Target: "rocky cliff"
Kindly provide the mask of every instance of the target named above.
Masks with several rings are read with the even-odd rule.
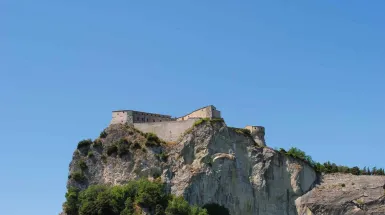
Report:
[[[167,143],[150,134],[145,134],[128,125],[111,125],[94,141],[82,141],[73,155],[73,159],[70,164],[70,171],[67,187],[75,187],[84,189],[93,184],[123,184],[129,181],[144,177],[151,179],[160,177],[167,187],[169,192],[178,196],[183,196],[189,203],[201,206],[214,203],[226,207],[232,215],[249,215],[325,214],[385,214],[383,185],[385,178],[369,176],[365,177],[345,175],[336,176],[330,175],[322,176],[318,174],[306,163],[277,152],[270,148],[258,145],[253,137],[246,130],[227,127],[223,121],[203,121],[190,129],[175,143]]]

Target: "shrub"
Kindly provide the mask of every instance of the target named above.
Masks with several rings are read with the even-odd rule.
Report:
[[[356,166],[351,169],[351,173],[354,175],[359,175],[360,173],[360,169]]]
[[[162,161],[166,162],[168,158],[168,155],[166,153],[162,152],[163,153],[157,154],[155,156]]]
[[[79,142],[77,147],[78,149],[86,147],[88,147],[92,144],[92,140],[90,139],[85,139],[87,140],[83,140]]]
[[[246,129],[238,128],[239,129],[235,129],[236,133],[238,133],[246,136],[250,136],[251,134],[250,130]]]
[[[91,151],[89,151],[87,157],[91,158],[92,157],[94,156],[93,152]]]
[[[365,202],[361,199],[359,199],[355,201],[360,205],[363,205],[364,203]]]
[[[87,169],[87,165],[85,161],[83,160],[79,160],[78,163],[78,167],[82,170],[83,170]]]
[[[181,197],[174,197],[169,203],[167,209],[166,207],[165,214],[168,215],[189,215],[191,210],[191,209],[188,203]]]
[[[208,215],[208,213],[206,209],[203,209],[196,206],[190,206],[187,201],[182,198],[184,197],[174,197],[169,201],[168,206],[165,211],[165,214],[168,215]],[[227,214],[222,214],[225,215]]]
[[[107,163],[107,158],[104,154],[103,156],[102,154],[101,159],[103,163]]]
[[[341,187],[345,187],[345,184],[343,183],[342,182]]]
[[[108,134],[107,134],[106,130],[103,130],[100,134],[100,136],[98,137],[102,138],[106,138]]]
[[[152,147],[159,146],[161,142],[161,141],[157,135],[153,133],[146,133],[145,136],[147,140],[145,144],[148,147]]]
[[[118,152],[118,147],[114,144],[109,146],[108,145],[106,152],[108,156],[112,156],[110,155],[114,154]]]
[[[164,189],[164,185],[160,183],[152,183],[147,180],[139,180],[137,184],[138,188],[138,192],[136,198],[136,202],[142,207],[149,207],[154,206],[158,203],[162,203],[163,201],[167,201],[166,194],[165,196]]]
[[[100,139],[96,139],[96,141],[95,139],[92,145],[94,148],[101,148],[102,146],[102,141]]]
[[[71,175],[71,179],[76,180],[74,181],[79,182],[81,183],[86,181],[86,177],[84,176],[83,172],[77,171],[78,172],[73,172]]]
[[[208,118],[202,118],[194,122],[193,126],[198,126],[202,124],[210,121],[210,119]]]
[[[121,156],[122,156],[129,153],[129,150],[130,146],[132,143],[123,138],[124,139],[121,139],[116,143],[118,155]]]
[[[132,149],[136,150],[137,149],[141,149],[142,148],[140,144],[138,142],[134,142],[131,146]]]
[[[293,147],[288,150],[290,151],[287,151],[286,155],[299,159],[306,162],[312,166],[314,166],[315,163],[314,162],[310,156],[306,155],[307,154],[303,151],[295,147]]]

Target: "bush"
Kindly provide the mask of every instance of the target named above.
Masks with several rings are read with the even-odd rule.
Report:
[[[188,203],[188,202],[183,199],[183,197],[174,197],[169,201],[168,206],[165,211],[165,214],[168,215],[208,215],[208,213],[206,209],[204,209],[194,206],[191,207]],[[222,214],[225,215],[227,214]]]
[[[131,146],[132,149],[136,150],[137,149],[141,149],[142,148],[140,144],[138,142],[134,142]]]
[[[106,138],[108,134],[107,133],[104,129],[100,134],[100,136],[98,137],[102,138]]]
[[[87,157],[91,158],[92,157],[94,156],[93,152],[91,151],[89,151]]]
[[[83,140],[79,142],[77,147],[78,149],[88,147],[92,144],[92,140],[90,139],[85,139],[87,140]]]
[[[162,152],[163,153],[157,154],[155,156],[162,161],[166,162],[168,158],[168,155],[166,153]]]
[[[103,156],[102,154],[101,159],[103,163],[107,163],[107,158],[104,154]]]
[[[109,146],[108,145],[106,152],[108,156],[112,156],[110,155],[115,154],[118,152],[118,147],[114,144]]]
[[[77,182],[82,183],[86,181],[86,177],[84,176],[83,172],[77,171],[78,172],[74,172],[72,173],[70,178],[76,181]]]
[[[93,145],[92,143],[93,148],[102,148],[102,141],[99,139],[95,139],[97,140],[94,140]]]
[[[214,119],[206,118],[202,118],[194,122],[193,127],[198,126],[205,123],[210,123],[210,125],[214,125],[212,124],[219,122],[223,122],[225,121],[221,118],[212,118]]]
[[[83,170],[87,169],[87,165],[85,161],[83,160],[79,160],[78,162],[78,166],[81,170],[85,171]]]
[[[193,126],[198,126],[204,123],[206,123],[210,121],[210,119],[208,118],[202,118],[194,122]]]
[[[131,144],[133,144],[125,139],[121,139],[116,143],[118,155],[121,156],[122,156],[129,153],[129,150]]]
[[[147,140],[145,144],[148,147],[155,147],[160,145],[161,143],[161,141],[157,135],[153,133],[146,133],[145,136]]]
[[[238,133],[246,136],[250,136],[251,134],[250,130],[246,129],[238,128],[239,129],[235,129],[236,133]]]
[[[189,215],[191,210],[190,205],[181,197],[174,197],[169,203],[167,208],[166,209],[165,214],[168,215]]]
[[[307,155],[306,154],[305,152],[295,147],[293,147],[288,150],[290,151],[287,151],[286,155],[299,159],[308,163],[309,165],[314,166],[315,164],[311,157]]]

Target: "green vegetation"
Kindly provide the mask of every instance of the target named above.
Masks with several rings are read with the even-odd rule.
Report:
[[[118,155],[121,157],[124,155],[129,153],[129,150],[130,146],[132,143],[123,138],[124,139],[121,139],[116,143]]]
[[[81,141],[78,143],[77,149],[88,147],[92,144],[92,140],[90,139],[86,139]]]
[[[88,158],[92,158],[94,155],[92,151],[89,151],[87,156]]]
[[[338,165],[334,163],[330,163],[330,161],[326,162],[322,164],[318,162],[313,161],[312,158],[303,151],[297,148],[293,147],[286,152],[285,150],[281,148],[277,151],[288,156],[290,156],[301,160],[307,163],[315,169],[315,171],[325,173],[350,173],[356,175],[385,175],[384,169],[380,168],[378,169],[374,166],[371,171],[370,168],[365,167],[362,169],[358,168],[360,167],[355,166],[351,168],[346,166]]]
[[[95,139],[92,145],[93,148],[102,148],[102,141],[100,139],[96,139],[96,141]]]
[[[70,177],[72,179],[76,181],[77,182],[81,183],[85,181],[86,179],[86,178],[83,172],[79,171],[75,172],[73,172]]]
[[[101,159],[103,163],[107,163],[107,157],[105,155],[101,155]]]
[[[212,119],[208,118],[202,118],[194,122],[193,126],[186,130],[185,131],[178,139],[177,142],[180,142],[184,136],[190,133],[194,130],[194,128],[202,124],[206,123],[210,123],[210,125],[214,125],[212,124],[219,122],[223,122],[225,121],[221,118],[216,118]]]
[[[138,142],[134,142],[131,147],[132,149],[136,150],[137,149],[141,149],[142,148],[140,144]]]
[[[87,165],[86,162],[82,159],[80,160],[79,160],[77,164],[79,168],[83,171],[86,169],[87,169]]]
[[[147,133],[143,136],[145,136],[147,140],[146,141],[145,145],[148,147],[153,147],[160,146],[160,145],[162,142],[158,136],[156,134],[152,133]]]
[[[106,130],[103,130],[100,134],[100,136],[98,137],[102,138],[106,138],[108,134],[107,134]]]
[[[156,157],[162,161],[166,162],[168,158],[168,155],[165,153],[163,152],[159,154],[155,154]]]
[[[195,122],[194,121],[193,127],[200,125],[204,123],[210,123],[211,125],[217,122],[223,122],[225,121],[221,118],[212,118],[214,119],[206,118],[202,118],[200,119]]]
[[[85,190],[81,191],[75,188],[69,188],[65,196],[67,201],[64,204],[64,211],[69,215],[97,215],[101,214],[116,215],[134,215],[141,214],[140,208],[146,208],[158,215],[206,215],[208,214],[206,210],[194,206],[190,206],[183,198],[165,194],[165,186],[158,181],[153,182],[143,179],[136,181],[132,181],[125,185],[121,186],[92,185]]]
[[[235,132],[246,136],[250,136],[251,134],[250,130],[247,129],[237,128],[236,127]]]
[[[113,145],[108,146],[106,150],[107,155],[110,156],[113,154],[118,152],[118,148],[117,145],[113,144]]]
[[[364,203],[365,202],[361,199],[357,199],[356,201],[359,205],[363,205]]]
[[[124,155],[128,154],[130,150],[130,147],[132,144],[133,143],[124,138],[121,139],[113,144],[107,147],[107,148],[106,152],[108,156],[115,154],[119,155],[121,157]]]

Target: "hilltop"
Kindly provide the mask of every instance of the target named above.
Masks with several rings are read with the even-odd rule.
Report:
[[[258,141],[258,137],[263,139],[262,134],[252,136],[250,130],[228,127],[222,119],[202,119],[197,121],[175,141],[169,142],[161,139],[153,133],[145,133],[128,124],[112,124],[102,132],[96,140],[86,140],[79,142],[78,146],[73,155],[69,170],[68,189],[86,190],[94,185],[105,185],[112,186],[123,185],[136,180],[144,178],[149,181],[163,184],[165,193],[183,197],[191,205],[196,205],[200,207],[222,209],[233,215],[269,214],[273,215],[288,214],[385,214],[383,185],[385,180],[385,176],[355,176],[351,174],[323,174],[317,171],[312,164],[303,159],[296,158],[265,146]],[[155,205],[148,205],[134,204],[135,213],[150,214],[157,214]]]

